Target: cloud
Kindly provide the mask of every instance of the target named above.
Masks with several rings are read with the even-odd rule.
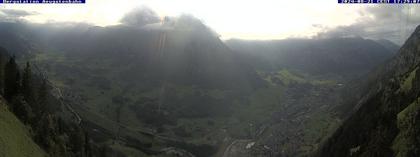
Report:
[[[17,18],[18,17],[23,17],[33,15],[39,14],[36,12],[30,12],[22,10],[8,9],[1,9],[0,12],[4,15],[2,16],[11,17]]]
[[[323,30],[314,37],[318,38],[350,37],[361,37],[373,39],[386,39],[398,44],[402,44],[416,27],[416,26],[420,24],[420,14],[416,14],[420,11],[420,6],[384,5],[378,6],[370,6],[362,9],[357,12],[355,12],[361,16],[353,24],[346,26],[341,26],[332,28],[315,25],[313,27]]]
[[[5,22],[25,22],[27,21],[23,18],[25,17],[33,15],[37,15],[39,13],[35,12],[30,12],[22,10],[10,9],[0,9],[0,21]]]
[[[134,9],[126,14],[125,13],[124,17],[119,21],[123,24],[134,26],[143,26],[147,24],[157,23],[160,22],[160,19],[158,15],[151,9],[147,7],[143,6],[144,7],[141,7]]]

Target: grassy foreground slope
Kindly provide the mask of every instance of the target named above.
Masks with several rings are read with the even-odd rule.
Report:
[[[38,145],[34,143],[29,134],[29,133],[23,123],[16,118],[14,114],[7,109],[5,101],[1,97],[0,102],[0,157],[44,157],[45,153],[40,149]]]

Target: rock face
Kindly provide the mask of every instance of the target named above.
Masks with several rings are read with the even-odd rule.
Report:
[[[420,26],[415,31],[405,43],[396,56],[384,66],[371,73],[367,81],[367,89],[364,96],[358,104],[353,115],[351,115],[323,146],[316,155],[320,157],[335,157],[358,156],[369,157],[376,156],[389,157],[393,156],[402,157],[420,156],[420,127],[419,123],[420,117],[419,113],[420,109],[418,100],[420,95],[420,73],[418,71],[420,60]]]

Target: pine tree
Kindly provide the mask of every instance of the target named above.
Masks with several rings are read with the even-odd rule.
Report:
[[[72,152],[76,153],[81,155],[82,154],[86,151],[84,150],[85,142],[87,142],[83,140],[85,140],[84,133],[82,129],[76,125],[74,125],[73,127],[72,125],[72,130],[70,134],[70,142],[72,150]]]
[[[2,47],[0,47],[0,94],[4,94],[4,78],[5,80],[4,75],[5,75],[4,73],[5,67],[4,67],[7,61],[9,55],[7,51],[7,50]]]
[[[31,104],[34,103],[33,93],[32,80],[32,75],[31,68],[29,62],[28,63],[27,61],[26,66],[23,72],[22,81],[22,90],[23,96],[24,96],[26,101]]]
[[[92,150],[91,146],[88,132],[85,131],[84,133],[85,141],[84,139],[85,145],[84,143],[85,156],[87,157],[91,157],[92,155]]]
[[[42,147],[48,151],[51,151],[51,149],[55,142],[54,141],[54,131],[55,133],[54,126],[54,116],[52,115],[44,114],[40,119],[37,124],[34,128],[36,133],[35,136],[35,141]]]
[[[31,121],[33,117],[33,113],[31,108],[28,103],[27,103],[22,95],[17,95],[19,96],[14,96],[11,101],[11,104],[12,102],[14,108],[13,109],[14,114],[23,122],[26,124],[27,124]]]
[[[20,85],[20,77],[19,70],[14,57],[12,57],[6,65],[5,68],[5,76],[4,80],[5,86],[4,90],[5,94],[4,94],[6,99],[9,100],[11,100],[13,96],[17,95],[19,91]]]
[[[5,55],[4,57],[1,53],[0,56],[0,94],[4,94],[4,79],[5,79],[4,75],[6,74],[4,74],[5,68],[4,70],[5,61],[7,61]]]

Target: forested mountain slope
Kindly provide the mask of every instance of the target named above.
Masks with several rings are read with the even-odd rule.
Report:
[[[99,146],[93,144],[88,136],[80,125],[80,121],[76,119],[74,114],[69,109],[62,101],[59,94],[42,74],[33,69],[31,63],[26,63],[24,68],[21,69],[19,65],[6,49],[0,47],[0,122],[1,126],[0,131],[0,155],[6,157],[53,156],[70,157],[93,156],[99,156]]]
[[[395,57],[385,65],[372,73],[375,77],[368,78],[369,85],[367,89],[369,89],[355,107],[355,113],[346,120],[343,124],[322,147],[316,156],[323,157],[338,157],[353,156],[370,157],[374,156],[389,157],[393,156],[402,157],[414,157],[420,155],[420,137],[418,136],[420,132],[420,111],[419,99],[420,89],[420,74],[418,71],[420,60],[420,27],[417,28],[410,37],[404,44]]]

